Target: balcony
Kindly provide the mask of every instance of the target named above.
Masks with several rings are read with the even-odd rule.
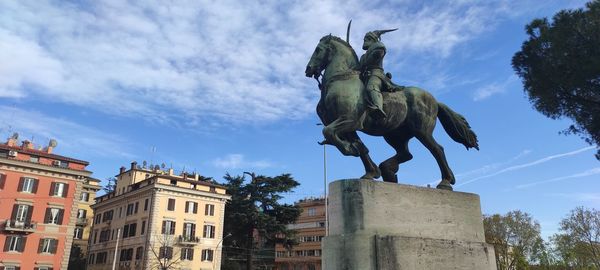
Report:
[[[77,218],[76,223],[76,225],[81,226],[87,226],[88,224],[87,218]]]
[[[7,220],[6,220],[4,224],[4,231],[17,232],[31,233],[35,232],[37,223],[28,221]]]
[[[179,235],[177,239],[177,243],[183,245],[195,245],[199,243],[200,242],[200,238],[199,237],[195,237],[184,235]]]

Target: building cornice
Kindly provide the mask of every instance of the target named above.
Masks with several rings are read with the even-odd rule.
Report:
[[[91,176],[92,172],[85,170],[74,170],[51,166],[30,162],[12,159],[1,158],[0,161],[0,165],[5,164],[12,166],[32,170],[30,169],[35,169],[35,170],[48,172],[57,173],[68,175],[81,177],[81,178],[85,177],[86,178]]]

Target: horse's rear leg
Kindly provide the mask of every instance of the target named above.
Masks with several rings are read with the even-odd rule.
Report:
[[[417,139],[428,149],[435,158],[437,162],[441,172],[442,180],[437,186],[438,189],[452,190],[452,186],[455,182],[455,179],[453,173],[449,167],[446,159],[443,147],[436,142],[431,133],[421,133],[416,135]]]
[[[412,136],[405,134],[399,136],[395,134],[396,135],[388,135],[384,136],[385,141],[393,147],[396,151],[396,155],[392,156],[383,162],[379,165],[382,175],[383,181],[388,182],[398,183],[397,175],[396,174],[399,169],[399,164],[403,163],[412,159],[413,157],[408,148],[408,143]]]

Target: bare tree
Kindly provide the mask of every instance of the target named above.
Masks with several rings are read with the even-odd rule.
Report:
[[[589,209],[582,207],[577,207],[571,211],[569,215],[560,222],[560,233],[554,236],[554,241],[556,246],[565,249],[561,253],[569,257],[574,260],[576,264],[588,264],[584,262],[590,262],[594,265],[596,269],[600,269],[600,211],[593,208]]]
[[[156,270],[160,270],[179,269],[181,261],[180,257],[180,249],[175,249],[174,246],[177,240],[174,235],[168,234],[158,234],[153,236],[153,239],[150,250],[150,269]]]

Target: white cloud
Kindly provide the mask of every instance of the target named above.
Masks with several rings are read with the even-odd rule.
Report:
[[[594,175],[600,174],[600,167],[598,168],[594,168],[581,172],[565,176],[558,177],[534,182],[526,184],[522,184],[515,187],[518,189],[522,189],[544,184],[561,181],[572,179],[580,178],[589,176]]]
[[[510,85],[517,81],[517,77],[514,75],[508,76],[508,78],[501,82],[496,82],[482,87],[476,90],[473,97],[473,101],[481,101],[486,99],[494,95],[503,93],[507,91]]]
[[[33,136],[36,147],[46,146],[49,139],[56,139],[58,142],[57,154],[69,153],[81,153],[82,149],[86,153],[91,156],[116,156],[130,159],[135,158],[133,154],[129,153],[125,146],[130,144],[126,143],[126,140],[118,136],[72,122],[68,120],[49,116],[35,111],[27,111],[17,108],[5,106],[0,106],[0,110],[3,112],[0,116],[0,122],[3,128],[8,127],[19,132],[22,140]],[[8,130],[3,130],[2,134],[8,134]]]
[[[398,62],[407,54],[424,52],[440,58],[448,57],[455,48],[494,26],[493,20],[507,12],[501,2],[456,1],[452,3],[436,2],[410,8],[409,3],[363,3],[356,1],[247,2],[242,5],[236,1],[126,2],[120,1],[63,2],[58,1],[2,1],[0,7],[0,97],[21,98],[42,98],[92,108],[104,112],[196,127],[237,123],[256,123],[300,118],[312,113],[319,95],[314,82],[303,76],[304,67],[319,38],[328,32],[344,37],[347,20],[353,18],[352,42],[359,47],[364,32],[375,29],[399,27],[398,31],[385,36],[390,51],[398,52],[396,58],[387,61]]]
[[[493,177],[504,173],[518,170],[523,169],[537,165],[559,158],[575,155],[596,148],[593,146],[587,147],[572,151],[549,156],[527,163],[511,166],[497,171],[492,173],[474,178],[466,181],[457,185],[457,187],[472,183],[480,180]]]
[[[274,165],[270,162],[265,160],[254,161],[246,160],[245,156],[241,154],[230,154],[224,157],[215,159],[212,163],[214,166],[223,169],[234,169],[257,168],[261,169],[271,167]]]

